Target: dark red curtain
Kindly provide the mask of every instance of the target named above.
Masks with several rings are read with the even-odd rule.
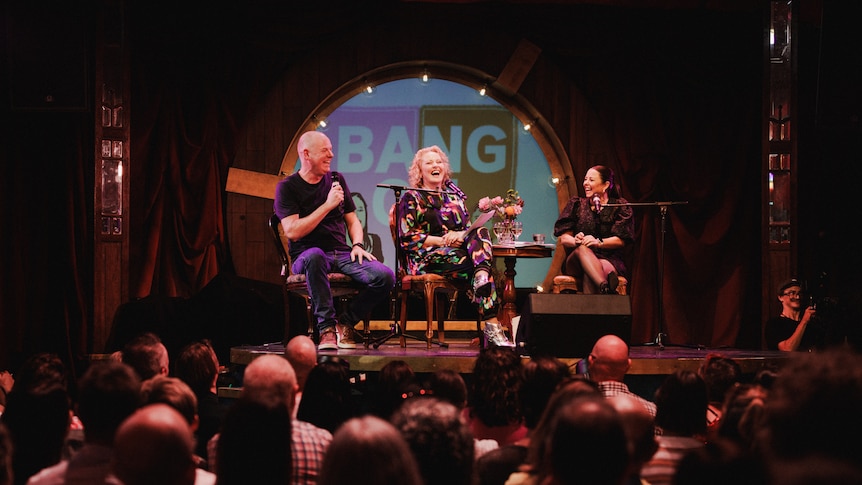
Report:
[[[28,356],[37,351],[55,352],[69,363],[77,362],[86,353],[91,321],[92,278],[93,134],[90,115],[86,113],[11,111],[3,109],[4,118],[0,132],[0,179],[3,185],[0,193],[0,295],[0,368],[13,370]]]
[[[203,21],[197,8],[179,8],[168,11],[130,2],[128,21],[130,26],[132,78],[131,192],[136,196],[131,209],[131,294],[138,298],[153,295],[190,298],[219,273],[233,274],[226,236],[224,214],[224,186],[249,105],[271,81],[270,73],[283,62],[272,56],[271,43],[256,42],[254,18],[262,12],[240,6],[223,6],[219,14]]]
[[[760,16],[694,11],[619,16],[605,36],[606,44],[599,46],[579,85],[608,137],[609,159],[592,161],[587,164],[610,162],[621,176],[621,189],[629,201],[642,204],[674,202],[678,205],[634,207],[639,235],[632,256],[633,343],[652,342],[661,330],[666,344],[758,347],[760,334],[761,222],[761,75],[762,58],[757,47],[762,35]],[[722,32],[735,35],[709,35]]]

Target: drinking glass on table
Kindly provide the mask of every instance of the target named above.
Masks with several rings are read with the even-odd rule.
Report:
[[[498,244],[502,244],[502,237],[506,229],[504,222],[495,222],[493,225],[493,231],[498,243]]]
[[[513,221],[511,224],[511,228],[514,240],[517,241],[523,230],[523,223],[519,221]]]

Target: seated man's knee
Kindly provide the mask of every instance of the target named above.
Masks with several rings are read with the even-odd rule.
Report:
[[[395,284],[396,279],[393,270],[386,266],[381,263],[380,266],[380,271],[378,271],[378,278],[381,282],[383,287],[391,289]]]
[[[297,259],[297,262],[304,271],[308,271],[317,268],[319,269],[327,264],[326,254],[319,248],[314,247],[303,251]]]

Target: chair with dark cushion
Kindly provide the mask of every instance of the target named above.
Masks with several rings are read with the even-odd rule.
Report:
[[[291,269],[291,262],[288,249],[289,242],[284,234],[280,219],[274,212],[269,219],[269,229],[272,235],[277,250],[282,262],[281,275],[284,279],[285,319],[284,344],[290,337],[290,311],[288,303],[290,294],[296,294],[305,300],[308,323],[308,334],[315,342],[319,342],[319,337],[306,282],[305,274],[292,274]],[[348,275],[335,272],[328,275],[333,298],[338,306],[343,309],[350,297],[357,295],[362,288]],[[367,347],[370,334],[370,316],[365,316],[363,320],[363,336]]]

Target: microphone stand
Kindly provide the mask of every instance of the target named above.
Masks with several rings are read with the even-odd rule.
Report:
[[[390,331],[385,335],[366,341],[366,348],[369,343],[376,349],[381,345],[394,337],[403,337],[424,342],[426,340],[404,332],[404,330],[401,326],[399,317],[400,313],[400,299],[397,295],[402,291],[402,278],[399,274],[399,264],[401,257],[401,249],[399,241],[394,241],[396,255],[395,256],[395,266],[394,270],[397,280],[395,290],[396,294],[394,299],[393,312],[393,322],[390,326]],[[377,187],[392,189],[395,197],[394,214],[396,225],[400,224],[399,205],[402,190],[413,190],[422,192],[437,193],[454,194],[450,192],[386,184],[378,184]],[[432,339],[432,343],[448,348],[448,343],[444,342],[440,342]],[[396,240],[398,235],[396,228]]]
[[[664,269],[665,238],[666,232],[666,220],[667,210],[669,206],[687,204],[687,201],[667,201],[665,202],[635,203],[615,204],[605,204],[601,207],[645,206],[657,206],[660,208],[661,222],[660,257],[658,270],[659,276],[658,294],[659,306],[658,326],[659,330],[654,340],[643,345],[647,346],[657,346],[660,350],[664,350],[665,346],[665,339],[667,339],[667,335],[664,330],[664,310],[663,291]]]

